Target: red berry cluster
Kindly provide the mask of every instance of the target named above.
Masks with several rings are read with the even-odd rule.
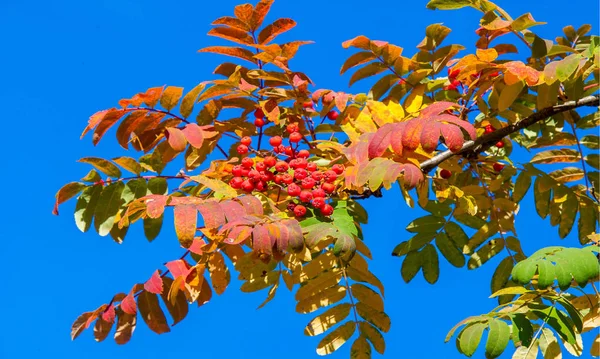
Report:
[[[489,134],[495,131],[495,130],[492,125],[486,125],[485,127],[484,134]],[[501,140],[494,145],[498,148],[503,148],[504,146],[504,142]]]
[[[293,212],[296,217],[303,217],[306,213],[307,209],[305,205],[311,204],[315,209],[319,209],[322,215],[328,216],[333,213],[333,207],[327,203],[330,194],[334,192],[336,187],[334,183],[344,171],[344,165],[337,164],[326,170],[320,170],[316,163],[306,160],[311,155],[307,149],[298,149],[298,144],[304,137],[300,132],[298,124],[292,123],[286,127],[289,137],[289,146],[283,145],[283,138],[279,136],[270,137],[269,143],[272,147],[272,155],[267,156],[261,160],[257,158],[253,159],[248,157],[243,158],[240,165],[233,166],[231,170],[233,177],[229,183],[232,188],[239,189],[249,192],[256,191],[263,192],[274,185],[286,190],[287,194],[293,198],[293,202],[288,205],[288,209]],[[241,144],[236,148],[239,154],[246,155],[253,140],[246,136],[241,139]],[[277,155],[287,156],[285,160],[277,159]]]

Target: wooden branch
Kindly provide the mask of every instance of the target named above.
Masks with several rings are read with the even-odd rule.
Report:
[[[455,155],[460,155],[467,158],[472,158],[489,148],[503,138],[522,129],[526,128],[553,115],[574,109],[579,107],[590,106],[600,106],[600,95],[591,95],[575,101],[570,101],[557,105],[543,109],[529,116],[518,122],[497,130],[489,134],[480,137],[475,140],[470,140],[464,143],[460,151],[454,152],[447,150],[436,155],[420,164],[421,169],[425,174],[437,167],[439,164]]]

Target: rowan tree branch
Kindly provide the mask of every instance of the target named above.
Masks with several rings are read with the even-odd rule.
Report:
[[[420,168],[426,174],[444,161],[456,155],[460,155],[464,157],[471,158],[486,150],[503,138],[556,114],[571,110],[577,108],[587,106],[600,106],[600,95],[591,95],[575,101],[570,101],[550,107],[545,108],[527,117],[520,121],[486,135],[480,137],[475,140],[470,140],[464,143],[460,151],[454,152],[448,150],[438,154],[420,164]]]

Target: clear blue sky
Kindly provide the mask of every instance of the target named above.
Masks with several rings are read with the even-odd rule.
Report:
[[[92,233],[80,234],[72,220],[73,203],[64,204],[59,218],[51,215],[55,191],[64,183],[81,178],[89,168],[74,161],[85,156],[113,157],[121,153],[110,135],[95,149],[89,138],[78,140],[90,114],[116,105],[118,100],[151,87],[166,84],[190,88],[199,82],[215,78],[210,74],[222,57],[195,53],[200,47],[222,43],[205,35],[213,18],[232,14],[236,0],[204,1],[113,0],[91,1],[60,0],[56,1],[1,0],[0,5],[0,30],[2,41],[0,98],[3,106],[2,117],[5,126],[2,175],[3,201],[0,236],[3,243],[0,255],[6,279],[0,300],[3,310],[0,349],[0,358],[162,358],[190,355],[206,358],[312,358],[319,339],[307,337],[301,332],[312,316],[295,314],[293,296],[279,289],[278,298],[259,311],[255,309],[267,293],[240,294],[237,281],[225,293],[200,309],[192,307],[187,318],[161,337],[150,332],[140,320],[130,344],[118,347],[110,338],[98,345],[89,330],[73,343],[69,337],[71,323],[78,315],[110,300],[114,293],[129,290],[134,283],[145,280],[162,263],[178,257],[181,252],[169,225],[158,239],[149,245],[137,225],[122,245]],[[392,330],[386,335],[389,358],[460,358],[453,343],[442,343],[448,329],[466,316],[486,312],[496,304],[489,298],[489,279],[500,256],[477,271],[454,268],[442,262],[440,281],[433,287],[425,282],[420,274],[410,285],[404,284],[399,274],[400,260],[389,256],[393,246],[408,237],[403,228],[413,216],[394,189],[383,198],[365,201],[371,220],[364,231],[376,259],[371,267],[386,285],[386,310],[392,319]],[[350,52],[342,49],[340,42],[360,34],[401,45],[409,55],[423,36],[426,24],[442,22],[453,29],[448,41],[473,44],[479,13],[466,9],[456,12],[426,11],[425,1],[277,0],[269,19],[285,16],[294,18],[299,24],[286,38],[317,41],[301,50],[292,66],[308,73],[320,88],[346,89],[349,76],[339,77],[339,68]],[[538,21],[549,22],[537,31],[546,38],[555,38],[564,25],[591,23],[597,35],[598,1],[588,0],[566,2],[562,0],[523,1],[503,0],[498,3],[516,17],[530,10]],[[556,244],[577,244],[573,236],[560,242],[554,229],[534,215],[531,197],[525,199],[516,224],[527,254],[537,247]],[[332,357],[347,358],[348,344]],[[359,92],[367,88],[359,83],[352,91]]]

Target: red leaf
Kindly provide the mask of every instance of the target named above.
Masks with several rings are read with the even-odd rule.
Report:
[[[239,244],[247,240],[250,236],[252,232],[252,231],[251,227],[242,225],[241,226],[237,226],[232,229],[227,235],[227,239],[224,241],[228,244],[233,244],[231,245]]]
[[[121,309],[126,313],[131,315],[135,315],[137,312],[137,306],[135,301],[134,294],[133,290],[121,301],[120,305]]]
[[[180,129],[174,127],[170,127],[166,129],[166,137],[168,142],[172,149],[176,151],[176,152],[180,152],[184,151],[187,146],[187,142],[186,138],[184,134]]]
[[[162,293],[163,289],[163,283],[162,279],[158,270],[156,270],[148,281],[144,283],[144,289],[148,292],[156,294],[158,294]]]
[[[252,232],[252,236],[253,250],[257,253],[262,253],[271,254],[273,245],[275,241],[272,239],[267,230],[264,226],[259,224],[255,226]]]
[[[227,221],[230,222],[234,221],[245,215],[246,213],[243,206],[237,202],[232,200],[228,200],[220,203],[220,205],[225,214]]]
[[[404,164],[403,168],[404,172],[403,178],[405,186],[409,188],[413,188],[417,186],[421,182],[423,181],[424,177],[422,172],[419,168],[412,164]]]
[[[441,132],[445,143],[448,148],[453,152],[459,151],[462,147],[464,143],[463,133],[458,126],[451,125],[441,126]]]
[[[390,139],[395,127],[395,124],[386,124],[379,128],[370,140],[368,149],[369,157],[370,158],[378,157],[382,155],[390,145]]]
[[[145,202],[147,207],[146,211],[149,217],[155,219],[160,217],[163,213],[169,197],[164,195],[158,195],[154,194],[143,197],[144,202]]]
[[[192,243],[188,249],[193,253],[195,254],[202,255],[203,253],[202,247],[206,245],[206,242],[202,239],[198,237],[195,237]]]
[[[293,219],[281,220],[281,225],[285,226],[289,232],[288,245],[288,251],[295,253],[301,251],[304,247],[304,238],[300,224],[297,220]]]
[[[410,151],[413,151],[417,149],[420,143],[420,137],[424,122],[416,118],[411,120],[407,121],[402,135],[402,139],[403,147]]]
[[[427,122],[429,123],[424,124],[422,130],[420,139],[421,141],[421,145],[424,151],[429,153],[435,150],[439,141],[440,133],[440,127],[441,127],[439,123],[432,121]],[[426,121],[420,120],[424,122]]]
[[[206,130],[212,126],[200,126],[192,123],[185,126],[183,130],[183,133],[188,142],[195,148],[201,148],[205,139],[209,139],[215,137],[218,133],[214,131]]]
[[[225,224],[225,214],[218,202],[212,201],[206,201],[206,202],[196,207],[202,216],[204,223],[205,228],[217,228]]]
[[[191,245],[195,235],[197,227],[197,210],[195,205],[189,204],[184,205],[179,205],[174,207],[174,220],[176,233],[180,243],[185,248],[187,248]]]
[[[189,265],[185,260],[179,259],[178,260],[174,260],[167,263],[165,265],[169,270],[174,279],[178,277],[181,276],[187,277],[191,270]]]
[[[394,152],[399,155],[402,155],[403,151],[403,145],[402,141],[403,133],[405,130],[406,123],[404,121],[403,123],[399,123],[395,124],[394,128],[394,132],[390,138],[390,143]]]
[[[462,120],[455,116],[446,114],[442,114],[442,115],[436,117],[436,121],[441,122],[445,122],[454,124],[460,127],[466,131],[469,135],[472,140],[473,140],[477,137],[476,130],[469,122]]]
[[[451,108],[456,108],[461,107],[455,103],[446,101],[438,101],[428,106],[420,112],[420,117],[428,117],[434,115],[438,115],[443,112]]]
[[[115,308],[112,304],[108,306],[108,307],[102,314],[102,319],[107,322],[110,323],[111,323],[114,321],[116,313],[115,312]]]
[[[242,204],[245,209],[247,214],[252,215],[263,215],[263,207],[261,201],[255,197],[251,195],[247,195],[239,197],[236,199]]]

